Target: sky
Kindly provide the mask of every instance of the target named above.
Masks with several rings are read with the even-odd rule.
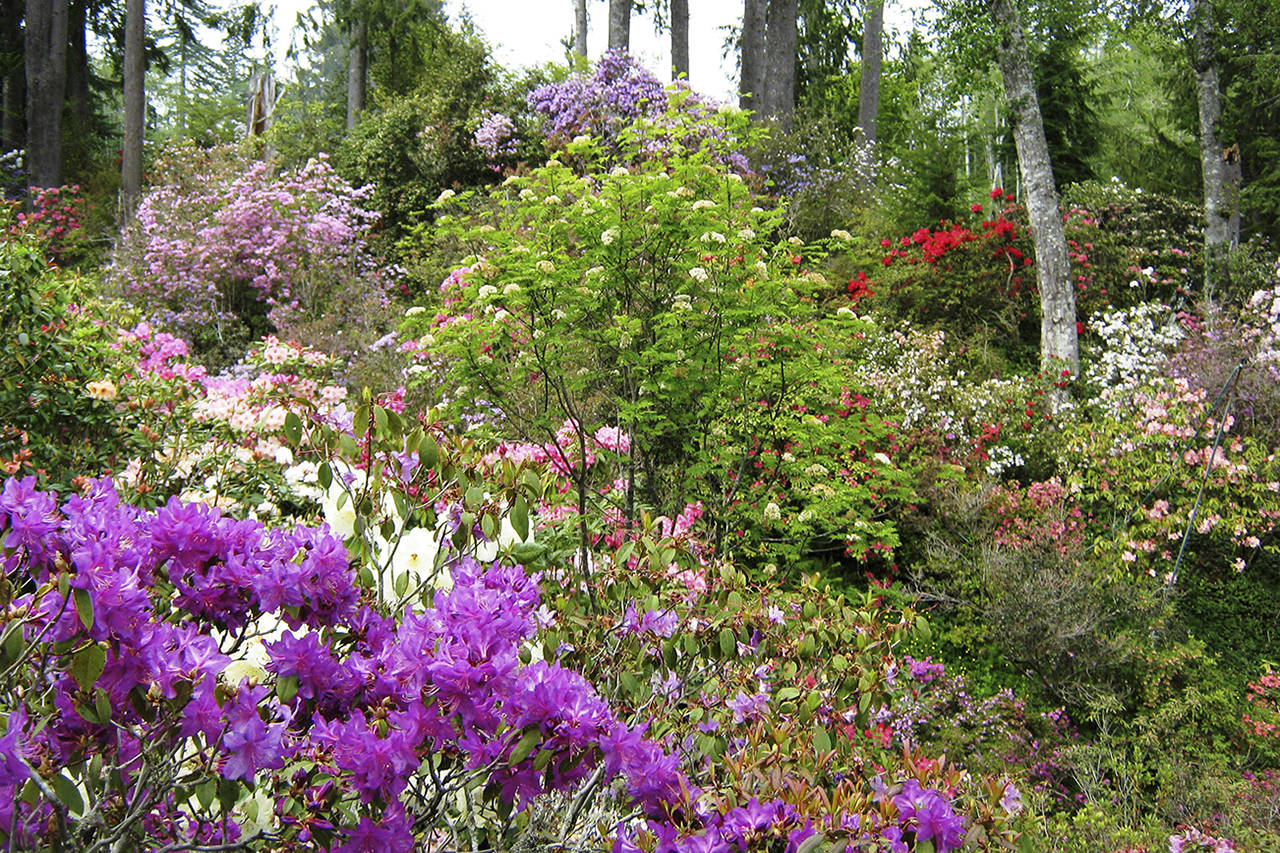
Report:
[[[565,60],[564,40],[571,37],[573,26],[573,0],[446,0],[445,9],[454,22],[467,13],[490,45],[499,64],[509,68],[533,66]],[[699,92],[723,100],[736,100],[736,57],[723,55],[730,28],[741,23],[743,0],[690,0],[690,84]],[[653,16],[636,14],[631,23],[631,52],[662,78],[660,70],[670,67],[669,38],[656,32]],[[588,54],[597,59],[604,51],[607,43],[607,1],[589,0]],[[297,12],[312,5],[311,0],[277,0],[275,21],[278,29],[276,44],[281,54],[287,49]],[[909,29],[911,11],[929,6],[928,0],[887,0],[885,14],[886,36],[893,30],[903,34]]]

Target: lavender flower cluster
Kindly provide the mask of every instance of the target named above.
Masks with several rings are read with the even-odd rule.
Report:
[[[526,97],[531,110],[546,117],[546,135],[553,140],[567,141],[575,136],[584,134],[609,139],[615,136],[620,128],[640,117],[657,118],[668,107],[668,93],[656,77],[621,51],[612,51],[601,58],[592,76],[585,79],[571,79],[538,87]]]
[[[608,775],[624,777],[629,797],[655,818],[687,794],[689,787],[674,757],[617,718],[585,678],[552,662],[520,663],[520,646],[535,634],[539,586],[519,568],[456,560],[451,590],[436,593],[433,607],[389,617],[378,612],[361,589],[342,540],[326,528],[270,529],[174,499],[153,514],[122,504],[106,479],[61,503],[30,479],[7,481],[0,496],[0,540],[11,599],[3,603],[8,673],[0,688],[7,714],[0,743],[0,836],[23,848],[43,844],[55,833],[132,832],[133,846],[236,842],[245,817],[232,808],[249,788],[275,799],[264,829],[277,841],[309,843],[331,851],[410,850],[436,816],[406,789],[427,759],[433,778],[479,774],[502,801],[522,809],[543,792],[572,790],[602,763]],[[55,797],[17,798],[37,773],[84,790],[73,828]],[[220,809],[200,808],[177,787],[221,781],[233,798]]]

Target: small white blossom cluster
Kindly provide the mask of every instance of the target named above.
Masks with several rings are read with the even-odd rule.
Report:
[[[1112,396],[1121,389],[1133,389],[1165,371],[1170,356],[1184,335],[1172,311],[1159,302],[1147,302],[1128,309],[1099,312],[1088,320],[1088,328],[1102,339],[1102,345],[1094,349],[1085,373],[1086,382],[1100,389],[1112,389]]]

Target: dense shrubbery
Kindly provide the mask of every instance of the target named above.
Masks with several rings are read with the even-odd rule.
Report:
[[[364,207],[368,191],[350,187],[321,157],[292,174],[276,175],[269,161],[250,159],[238,148],[187,149],[174,152],[167,171],[156,176],[156,187],[142,200],[135,224],[123,235],[117,252],[115,277],[120,293],[144,311],[152,322],[190,337],[199,352],[220,363],[269,330],[323,344],[334,353],[351,354],[378,337],[379,314],[394,283],[394,272],[372,251],[369,234],[378,216]]]
[[[1280,842],[1274,587],[1277,575],[1276,281],[1240,303],[1193,308],[1182,297],[1199,275],[1178,206],[1110,187],[1084,187],[1067,213],[1087,363],[1068,404],[1048,404],[1069,379],[1025,370],[1034,317],[1025,226],[1002,191],[970,211],[988,220],[923,228],[876,253],[866,220],[829,221],[821,189],[761,181],[742,165],[742,150],[786,152],[786,140],[758,146],[743,114],[658,85],[632,62],[609,56],[591,76],[549,83],[521,110],[481,99],[483,73],[451,101],[429,87],[369,120],[346,153],[381,171],[374,204],[400,218],[418,287],[397,334],[381,334],[390,272],[371,249],[376,216],[321,160],[284,177],[229,150],[188,151],[157,163],[158,186],[112,272],[150,316],[96,302],[93,281],[48,263],[76,259],[50,207],[8,230],[0,255],[7,290],[0,409],[6,483],[0,495],[0,839],[14,849],[142,849],[507,850],[552,845],[627,853],[1009,850],[1269,850]],[[830,188],[840,171],[797,161],[794,179]],[[449,119],[419,138],[425,114]],[[504,172],[491,194],[466,190]]]

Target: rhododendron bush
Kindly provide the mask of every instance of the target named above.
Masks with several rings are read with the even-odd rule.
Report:
[[[321,156],[292,174],[277,175],[270,161],[249,159],[236,149],[216,149],[210,152],[179,149],[171,153],[169,171],[140,203],[136,221],[123,236],[117,253],[115,277],[121,293],[163,328],[189,336],[203,352],[231,340],[243,345],[246,328],[252,337],[274,329],[291,336],[308,322],[327,317],[331,325],[347,323],[349,341],[335,341],[334,350],[349,352],[368,343],[357,336],[377,319],[377,310],[394,284],[394,275],[371,248],[369,239],[378,216],[364,207],[369,190],[352,188]]]

